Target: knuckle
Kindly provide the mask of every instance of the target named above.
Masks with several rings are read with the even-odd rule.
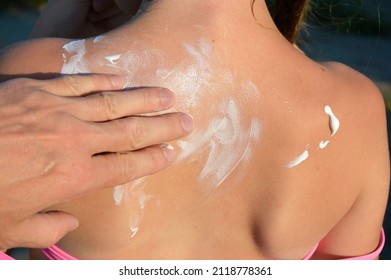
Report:
[[[66,113],[60,111],[50,115],[50,120],[44,120],[49,116],[43,115],[42,117],[40,133],[42,141],[49,143],[56,147],[59,146],[57,150],[65,153],[69,151],[71,152],[75,152],[75,147],[85,143],[84,139],[86,136],[80,121]]]
[[[61,79],[56,79],[57,85],[57,86],[61,88],[61,87],[71,96],[78,96],[80,91],[80,87],[79,80],[74,78],[74,76],[70,75],[65,75],[60,78]]]
[[[22,77],[20,78],[18,78],[10,80],[6,83],[8,83],[12,84],[16,86],[16,85],[20,85],[22,87],[27,87],[31,88],[31,87],[35,88],[39,88],[42,84],[42,80],[30,79],[31,78]]]
[[[33,110],[43,115],[46,114],[50,114],[54,112],[63,110],[65,103],[60,101],[62,100],[57,97],[38,88],[30,88],[25,91],[20,100],[27,110]]]
[[[5,89],[4,92],[9,92],[7,93],[12,94],[13,98],[15,98],[15,96],[23,97],[24,98],[28,97],[33,94],[37,94],[38,92],[42,92],[41,85],[42,81],[29,79],[30,78],[16,78],[2,83],[2,87]]]
[[[142,120],[139,118],[134,118],[132,119],[127,121],[128,130],[127,128],[127,130],[129,134],[129,140],[130,146],[132,150],[136,150],[140,148],[142,148],[143,143],[147,137]]]
[[[67,197],[71,197],[75,196],[84,192],[84,188],[88,186],[91,180],[93,175],[90,167],[84,161],[80,159],[79,161],[72,162],[63,162],[57,165],[55,174],[57,183],[69,186],[69,188],[63,190],[63,195]]]
[[[26,97],[26,101],[29,107],[30,108],[34,108],[43,113],[46,114],[52,111],[52,112],[57,110],[60,108],[58,108],[60,104],[57,101],[55,97],[50,94],[43,92],[39,90],[34,90],[36,91],[31,91]]]
[[[98,104],[97,106],[99,111],[101,111],[105,114],[107,119],[111,119],[115,118],[118,114],[120,106],[117,99],[111,94],[103,92],[98,94],[99,98],[98,99]]]
[[[80,152],[80,149],[85,148],[91,140],[91,134],[86,126],[78,121],[72,120],[70,120],[69,123],[68,127],[66,128],[65,135],[64,139],[71,139],[68,144],[72,145],[74,151]]]

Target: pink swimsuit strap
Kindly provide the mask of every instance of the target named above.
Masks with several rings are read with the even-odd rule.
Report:
[[[343,258],[339,259],[341,260],[373,260],[377,258],[379,256],[383,249],[385,245],[385,233],[383,227],[381,233],[381,234],[378,246],[376,250],[371,253],[365,255],[353,257]],[[313,255],[317,249],[319,244],[319,243],[315,245],[315,247],[302,259],[305,260],[309,260]]]
[[[69,254],[64,251],[58,247],[54,245],[47,248],[43,249],[42,250],[43,254],[50,260],[76,260],[78,259]]]
[[[2,252],[0,252],[0,260],[13,260],[15,259],[10,256]]]

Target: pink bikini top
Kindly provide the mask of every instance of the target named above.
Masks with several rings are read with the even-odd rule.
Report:
[[[383,227],[382,229],[379,244],[376,250],[369,254],[360,256],[346,258],[340,259],[343,260],[373,260],[377,258],[380,254],[384,247],[385,243],[385,233]],[[319,244],[319,243],[302,259],[305,260],[309,260],[313,255],[317,249]]]
[[[58,247],[56,246],[51,246],[45,249],[42,249],[42,251],[49,260],[77,260],[77,258],[67,253]],[[385,244],[385,234],[383,228],[381,234],[379,244],[376,250],[369,254],[355,257],[344,258],[343,260],[373,260],[377,258],[380,254]],[[318,244],[302,259],[305,260],[309,260],[313,255],[317,249]],[[13,258],[5,254],[0,252],[0,260],[13,260]]]

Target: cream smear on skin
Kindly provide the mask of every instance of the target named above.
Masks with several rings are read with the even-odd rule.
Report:
[[[215,61],[219,59],[206,39],[201,38],[193,42],[186,42],[182,44],[181,48],[185,58],[173,66],[169,64],[168,54],[156,48],[147,48],[143,42],[137,41],[128,42],[129,48],[123,52],[108,53],[110,49],[115,48],[113,43],[101,35],[93,40],[93,46],[107,51],[104,55],[85,58],[86,52],[85,41],[81,40],[72,42],[64,46],[62,73],[70,74],[83,72],[88,73],[91,68],[96,72],[108,72],[121,74],[126,76],[126,87],[153,86],[160,86],[169,88],[178,95],[175,110],[191,113],[198,108],[207,108],[202,112],[208,121],[195,127],[194,132],[182,141],[178,141],[175,146],[178,151],[177,163],[199,161],[204,161],[197,178],[203,185],[215,188],[220,187],[240,164],[246,165],[251,159],[254,147],[259,143],[262,129],[260,120],[249,115],[248,103],[257,104],[259,97],[258,88],[250,81],[239,81],[226,66],[215,67]],[[148,182],[148,177],[141,181],[115,187],[113,193],[113,200],[116,205],[120,205],[127,197],[136,198],[138,210],[131,214],[130,225],[132,237],[136,235],[140,227],[146,202],[153,198],[144,192]],[[225,92],[214,92],[214,82],[224,80]],[[208,98],[211,94],[215,98]],[[200,159],[200,154],[205,156]]]
[[[339,120],[334,114],[330,106],[326,105],[328,106],[325,106],[325,112],[328,116],[329,114],[329,124],[331,132],[331,136],[334,136],[338,131],[340,126],[340,122]]]
[[[309,155],[309,151],[307,150],[306,149],[303,153],[293,160],[287,165],[288,168],[292,168],[300,164],[306,160],[308,159]]]
[[[113,192],[113,196],[115,203],[117,206],[121,205],[123,201],[129,201],[130,204],[131,202],[132,208],[129,212],[129,227],[131,234],[132,239],[138,232],[142,221],[144,217],[144,210],[147,204],[153,197],[145,192],[146,185],[145,178],[141,178],[131,183],[120,185],[115,187]]]
[[[337,133],[340,127],[340,122],[339,120],[333,112],[330,106],[326,105],[324,109],[324,111],[329,117],[329,125],[331,136],[332,137]],[[309,158],[309,154],[310,155],[308,150],[305,150],[302,154],[290,162],[287,166],[288,168],[292,168],[299,165],[300,164]],[[319,143],[318,148],[321,150],[325,149],[329,144],[331,140],[324,140]]]
[[[319,148],[322,150],[327,147],[330,142],[331,141],[326,140],[328,141],[321,141],[319,145]]]
[[[85,40],[77,40],[79,41],[74,41],[67,44],[63,47],[64,51],[62,56],[64,63],[62,68],[61,73],[65,74],[88,73],[89,70],[85,63],[84,58],[86,51]]]

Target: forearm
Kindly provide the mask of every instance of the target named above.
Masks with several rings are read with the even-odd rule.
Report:
[[[58,75],[55,73],[60,71],[62,63],[62,56],[61,58],[62,46],[69,41],[60,39],[38,39],[34,40],[30,40],[21,42],[8,46],[0,51],[0,83],[10,79],[20,77],[25,77],[41,79],[44,78],[51,78]],[[42,61],[42,54],[48,55],[52,58]],[[53,71],[53,69],[58,69],[57,71]]]

